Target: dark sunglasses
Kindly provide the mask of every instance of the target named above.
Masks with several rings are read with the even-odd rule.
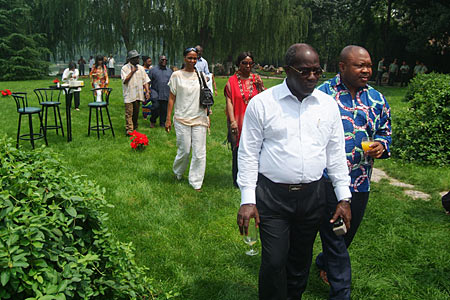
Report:
[[[317,76],[317,77],[322,75],[323,73],[323,69],[321,68],[303,68],[297,69],[291,66],[289,66],[290,68],[294,70],[298,73],[301,75],[299,76],[305,77],[309,76],[311,73],[312,71],[314,75]]]
[[[167,61],[167,59],[160,59],[160,61]]]

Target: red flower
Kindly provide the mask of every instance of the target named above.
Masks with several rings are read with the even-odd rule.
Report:
[[[4,96],[8,96],[8,93],[6,91],[2,90],[1,91],[2,95]]]
[[[58,80],[57,78],[53,80],[53,84],[54,82],[55,84],[60,82],[59,79]]]
[[[12,92],[8,89],[6,89],[5,92],[6,92],[8,96],[12,94]]]
[[[134,149],[140,148],[146,146],[148,146],[148,139],[146,135],[138,132],[136,131],[134,131],[131,133],[130,140],[132,140],[132,143],[131,141],[130,146]]]

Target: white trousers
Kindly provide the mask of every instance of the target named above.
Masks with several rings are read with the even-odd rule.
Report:
[[[189,177],[188,177],[190,185],[195,189],[200,189],[202,185],[204,177],[206,165],[206,138],[207,126],[188,126],[179,122],[174,119],[174,127],[176,132],[177,146],[177,153],[173,165],[173,171],[177,177],[181,177],[187,168],[190,154],[192,146],[192,157],[189,172]]]

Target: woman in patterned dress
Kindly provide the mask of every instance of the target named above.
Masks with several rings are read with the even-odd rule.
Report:
[[[95,60],[95,63],[91,70],[90,74],[91,82],[93,88],[104,88],[108,87],[109,79],[107,69],[103,62],[104,58],[101,56],[97,56]],[[97,101],[101,101],[101,93],[97,92]]]

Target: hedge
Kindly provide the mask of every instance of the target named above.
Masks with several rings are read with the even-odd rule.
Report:
[[[450,123],[450,75],[432,73],[417,76],[411,82],[405,97],[406,105],[408,105],[408,109],[396,116],[393,122],[393,155],[407,161],[418,161],[424,163],[436,165],[445,165],[449,163],[450,157],[450,145],[449,141]]]
[[[134,250],[132,245],[117,241],[106,226],[107,216],[104,209],[109,206],[104,197],[104,190],[83,176],[69,171],[62,163],[58,155],[45,147],[32,151],[17,150],[12,139],[0,138],[0,299],[56,300],[69,299],[166,299],[177,297],[177,293],[157,291],[152,284],[153,280],[146,276],[147,268],[137,265],[134,259]]]

